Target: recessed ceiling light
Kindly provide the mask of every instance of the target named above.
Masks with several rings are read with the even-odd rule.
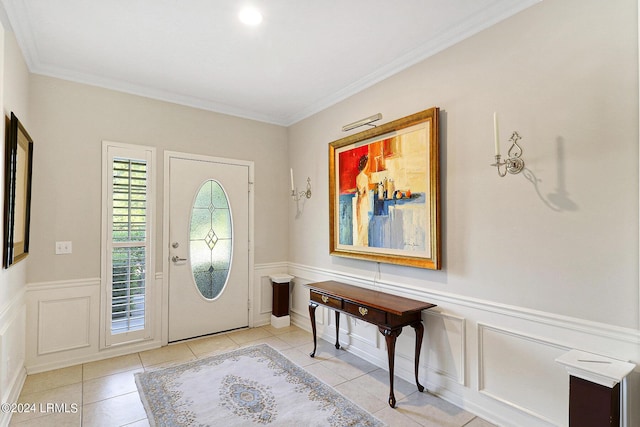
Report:
[[[238,16],[241,22],[247,25],[254,26],[258,25],[262,22],[263,18],[262,14],[255,8],[251,7],[246,7],[241,10]]]

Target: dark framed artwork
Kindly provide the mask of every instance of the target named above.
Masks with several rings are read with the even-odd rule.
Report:
[[[330,251],[331,255],[431,269],[441,269],[439,146],[439,109],[435,107],[329,143]]]
[[[33,152],[33,141],[16,116],[12,111],[11,117],[6,119],[7,129],[6,137],[5,162],[4,233],[3,265],[5,269],[28,256],[29,242],[31,191]]]

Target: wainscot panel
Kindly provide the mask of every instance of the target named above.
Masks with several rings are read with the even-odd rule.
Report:
[[[93,298],[88,296],[74,298],[45,300],[39,300],[38,313],[38,356],[63,351],[67,351],[91,346],[90,337],[91,313],[95,310]]]
[[[554,425],[562,425],[567,423],[568,393],[556,395],[557,390],[569,390],[568,378],[563,367],[556,363],[555,359],[565,353],[569,348],[525,334],[515,332],[478,323],[478,367],[478,387],[480,392],[497,400]]]
[[[437,374],[445,376],[465,386],[465,379],[466,331],[466,322],[464,318],[440,312],[437,308],[423,312],[423,320],[425,327],[425,337],[423,343],[421,359],[428,368]]]

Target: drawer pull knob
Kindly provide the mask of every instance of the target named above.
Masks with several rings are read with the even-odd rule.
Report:
[[[358,309],[359,313],[363,316],[367,315],[368,311],[368,309],[363,307],[359,307]]]
[[[330,299],[326,296],[325,295],[321,296],[321,299],[323,303],[327,303],[329,300]]]

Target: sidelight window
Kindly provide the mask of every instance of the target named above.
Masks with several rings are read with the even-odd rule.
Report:
[[[103,222],[104,236],[103,259],[104,315],[105,345],[134,341],[150,337],[149,289],[154,276],[152,265],[152,197],[153,192],[152,163],[155,153],[154,149],[115,143],[105,142],[103,148],[103,195]]]

